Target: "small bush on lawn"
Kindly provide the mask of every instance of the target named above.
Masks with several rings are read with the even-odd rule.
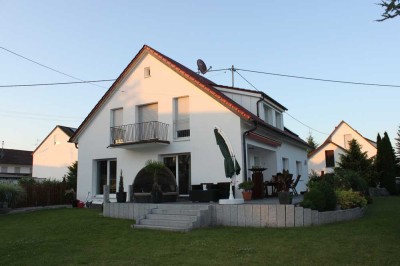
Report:
[[[305,208],[309,208],[313,210],[324,211],[326,207],[326,198],[323,192],[315,188],[308,192],[304,195],[304,199],[300,204],[301,206]]]
[[[23,198],[25,194],[25,191],[21,186],[12,184],[0,184],[0,202],[7,202],[9,207],[13,205]]]
[[[338,203],[341,207],[341,209],[347,209],[359,207],[365,207],[367,204],[367,200],[358,192],[357,192],[350,190],[338,190],[336,192]]]
[[[334,189],[330,180],[324,180],[324,179],[319,182],[317,182],[311,190],[311,191],[315,189],[316,189],[322,192],[325,198],[325,208],[322,210],[325,211],[335,210],[336,208],[337,201],[336,196]],[[332,179],[333,181],[333,176]]]

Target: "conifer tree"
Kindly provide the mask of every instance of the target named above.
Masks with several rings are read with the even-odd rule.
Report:
[[[310,133],[308,137],[307,136],[307,141],[308,145],[312,148],[310,148],[306,151],[309,153],[316,149],[318,146],[318,144],[314,139],[311,133]]]
[[[370,186],[376,186],[377,182],[377,176],[375,170],[373,166],[373,159],[367,157],[367,152],[362,152],[360,144],[358,143],[356,139],[352,139],[349,143],[349,149],[345,153],[340,155],[339,168],[350,170],[352,170],[358,173],[367,181]]]
[[[381,186],[385,187],[391,194],[396,194],[395,173],[395,158],[394,149],[393,149],[387,132],[385,132],[380,144],[378,147],[378,151],[381,156],[378,169],[380,170],[379,175],[380,173]]]

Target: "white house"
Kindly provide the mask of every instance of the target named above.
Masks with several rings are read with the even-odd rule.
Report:
[[[9,149],[5,149],[1,148],[0,151],[0,183],[18,183],[19,178],[28,177],[32,177],[32,151],[21,150]]]
[[[70,141],[79,144],[78,197],[84,199],[89,192],[95,195],[101,196],[105,184],[110,185],[110,196],[114,198],[118,174],[123,170],[126,191],[136,175],[149,159],[163,161],[175,174],[180,196],[188,195],[191,185],[203,183],[229,182],[224,173],[224,161],[216,142],[213,130],[215,125],[222,129],[230,141],[242,170],[237,178],[239,182],[252,174],[247,170],[255,165],[267,168],[264,172],[264,180],[270,180],[272,175],[287,169],[295,175],[303,175],[298,187],[298,191],[304,190],[308,171],[307,164],[307,144],[295,134],[284,127],[283,114],[286,108],[262,92],[218,85],[153,49],[145,45],[133,59],[75,132]]]
[[[318,173],[324,171],[324,173],[329,173],[333,171],[334,167],[337,167],[340,159],[340,154],[344,154],[348,148],[349,143],[352,139],[356,139],[359,144],[360,144],[362,152],[367,152],[367,156],[370,158],[376,155],[377,149],[376,142],[373,141],[364,137],[345,122],[341,121],[338,126],[336,126],[334,130],[324,142],[316,149],[309,154],[309,159],[308,165],[310,173],[314,171]]]
[[[32,176],[38,178],[42,178],[62,181],[63,176],[67,173],[69,166],[78,159],[78,150],[75,144],[69,142],[69,140],[75,131],[77,129],[74,128],[57,125],[38,146],[33,153],[33,165]]]

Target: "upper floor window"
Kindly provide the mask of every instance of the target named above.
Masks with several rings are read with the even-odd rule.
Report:
[[[264,118],[265,122],[266,122],[271,125],[273,125],[273,109],[270,107],[266,105],[264,105]]]
[[[325,157],[326,167],[335,167],[334,151],[332,150],[326,150],[325,153]]]
[[[190,137],[190,125],[189,104],[189,97],[180,97],[174,99],[174,138]]]
[[[17,166],[14,168],[14,173],[21,173],[21,168]]]
[[[275,113],[275,117],[276,127],[282,130],[283,130],[283,118],[282,114],[276,111]]]
[[[123,109],[121,108],[116,109],[112,110],[111,115],[111,126],[114,127],[120,126],[123,125]]]
[[[6,166],[1,166],[1,171],[0,172],[3,173],[7,173],[8,171],[8,167]]]
[[[151,67],[145,67],[144,70],[144,77],[147,78],[151,76],[150,73],[151,75],[150,68]]]
[[[155,121],[158,121],[158,103],[152,103],[150,104],[149,104],[138,106],[138,115],[137,120],[138,118],[138,123],[143,123]]]

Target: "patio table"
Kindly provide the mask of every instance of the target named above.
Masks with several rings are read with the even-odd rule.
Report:
[[[277,182],[271,181],[266,181],[265,183],[264,181],[265,193],[265,197],[269,197],[276,196],[276,188]],[[268,187],[271,187],[271,194],[270,196],[269,191]]]

